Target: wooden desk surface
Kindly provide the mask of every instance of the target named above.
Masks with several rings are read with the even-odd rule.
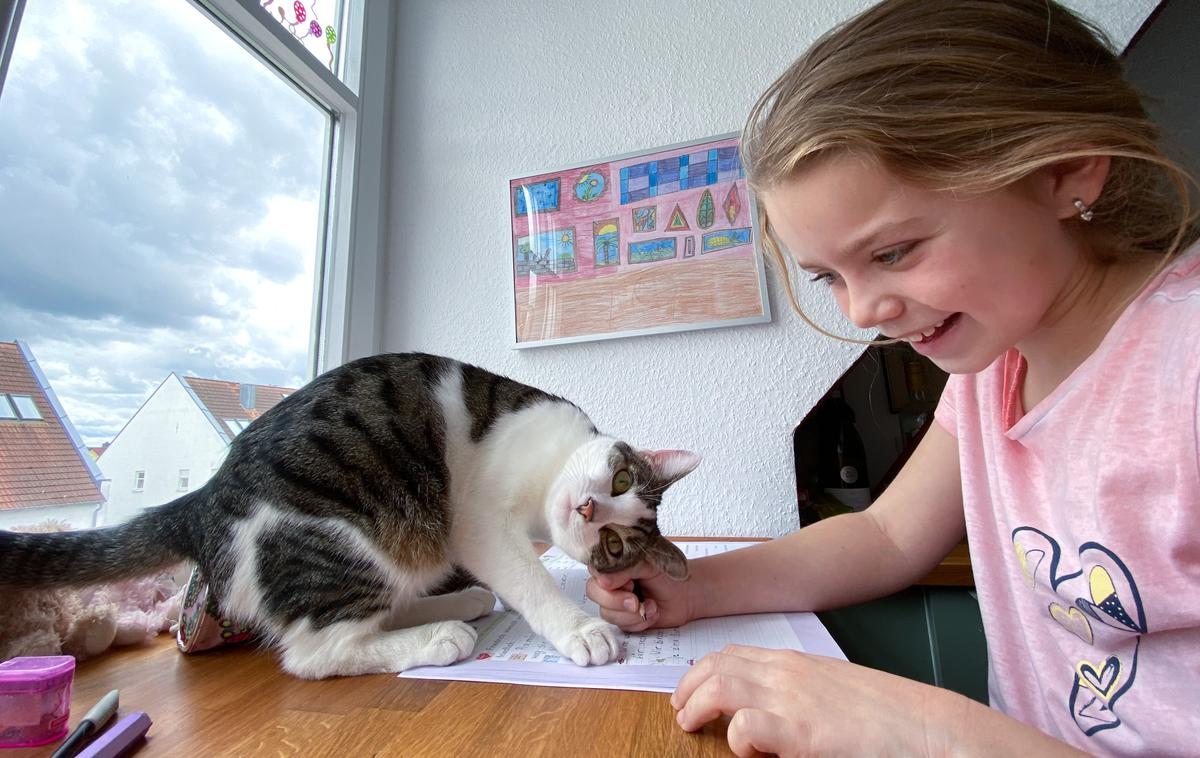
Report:
[[[120,689],[120,716],[142,709],[154,720],[146,740],[133,756],[339,756],[533,756],[730,756],[722,722],[715,722],[696,734],[679,729],[667,695],[657,693],[401,679],[389,674],[310,681],[297,680],[281,671],[272,652],[249,645],[186,655],[177,652],[172,635],[164,634],[144,646],[117,649],[78,666],[72,696],[71,729],[108,690]],[[4,751],[0,754],[36,758],[51,755],[56,744],[41,748]]]

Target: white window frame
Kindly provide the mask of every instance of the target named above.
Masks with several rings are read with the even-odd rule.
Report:
[[[315,375],[354,358],[380,352],[379,291],[382,282],[381,251],[385,243],[384,213],[386,116],[390,102],[394,12],[392,0],[346,0],[350,9],[340,34],[343,41],[339,54],[345,85],[255,0],[190,0],[226,26],[238,40],[258,54],[287,81],[333,114],[333,156],[326,164],[324,182],[330,211],[320,227],[322,253],[317,270],[310,362]]]
[[[309,360],[314,376],[351,359],[380,352],[380,289],[382,285],[382,251],[386,243],[384,205],[386,201],[386,122],[391,100],[392,43],[395,14],[391,0],[346,0],[350,10],[340,31],[340,66],[346,85],[333,74],[255,0],[190,0],[286,81],[332,115],[333,154],[326,162],[323,180],[329,211],[320,224]],[[16,0],[0,11],[0,95],[19,26],[25,0]]]
[[[190,484],[190,469],[180,469],[179,474],[177,488],[178,491],[187,491]]]
[[[134,481],[133,492],[139,492],[144,491],[145,483],[145,477],[146,473],[145,470],[135,470],[134,475]]]

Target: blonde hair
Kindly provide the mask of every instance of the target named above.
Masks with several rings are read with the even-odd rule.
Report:
[[[1146,254],[1163,254],[1163,265],[1196,235],[1189,191],[1196,181],[1158,148],[1158,133],[1104,33],[1053,0],[885,0],[822,36],[766,90],[752,109],[742,134],[741,149],[751,188],[762,194],[822,158],[849,152],[873,160],[902,179],[927,188],[970,194],[1000,190],[1055,162],[1090,156],[1109,156],[1112,162],[1103,192],[1093,205],[1093,220],[1075,225],[1088,250],[1101,264]],[[766,211],[758,204],[763,245],[782,275],[793,310],[818,331],[848,341],[815,324],[800,307],[784,253],[772,233]]]

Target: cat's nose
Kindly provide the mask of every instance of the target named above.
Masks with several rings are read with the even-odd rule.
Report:
[[[589,498],[585,503],[577,507],[576,511],[582,515],[586,522],[591,522],[594,514],[595,505],[593,499]]]

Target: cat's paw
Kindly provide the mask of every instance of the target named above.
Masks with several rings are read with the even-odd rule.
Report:
[[[460,602],[458,607],[461,613],[458,617],[466,621],[473,620],[489,614],[494,610],[496,603],[496,595],[483,587],[471,587],[456,594]]]
[[[559,652],[568,657],[575,663],[581,666],[605,664],[617,658],[619,651],[619,630],[613,625],[598,618],[587,617],[576,625],[574,629],[555,640],[555,645]]]
[[[462,621],[441,621],[429,624],[421,629],[429,633],[429,641],[424,645],[420,657],[423,662],[417,665],[445,666],[460,661],[471,655],[477,638],[477,632],[474,628]]]

